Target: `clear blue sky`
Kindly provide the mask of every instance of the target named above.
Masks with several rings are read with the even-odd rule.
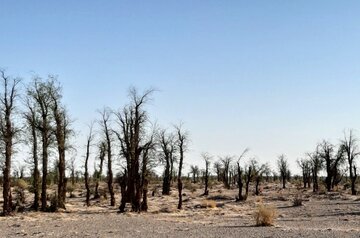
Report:
[[[85,144],[86,124],[98,117],[96,110],[106,105],[117,109],[126,103],[127,90],[131,84],[141,89],[155,87],[159,89],[149,107],[152,119],[165,127],[180,121],[185,122],[185,128],[189,130],[192,140],[187,160],[201,165],[200,153],[206,151],[214,155],[238,155],[246,146],[251,149],[250,155],[258,157],[262,162],[269,161],[273,164],[279,154],[286,153],[293,168],[297,167],[294,161],[306,152],[314,149],[317,142],[324,138],[337,143],[345,128],[360,129],[360,28],[359,1],[202,1],[132,1],[74,1],[0,0],[0,67],[6,68],[9,73],[29,79],[34,72],[40,75],[57,74],[64,87],[65,100],[72,115],[76,120],[74,125],[80,133],[77,145]]]

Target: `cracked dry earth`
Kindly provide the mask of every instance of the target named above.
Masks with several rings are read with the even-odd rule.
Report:
[[[360,237],[360,201],[358,197],[338,192],[315,195],[308,191],[301,191],[303,199],[303,206],[293,207],[292,200],[298,190],[292,189],[281,191],[275,188],[264,189],[263,195],[258,197],[251,196],[249,200],[243,203],[236,203],[233,198],[237,189],[226,191],[215,190],[206,200],[213,198],[218,206],[214,208],[202,208],[198,205],[203,203],[205,198],[196,193],[186,196],[183,211],[175,210],[177,200],[176,193],[166,197],[158,196],[149,198],[150,211],[145,214],[136,214],[132,213],[118,214],[116,208],[107,207],[107,201],[95,202],[90,208],[84,207],[82,197],[68,199],[67,210],[63,212],[52,213],[29,212],[16,214],[11,217],[0,217],[0,237],[182,237],[306,237]],[[277,209],[277,217],[272,227],[255,227],[254,212],[259,204],[270,204]]]

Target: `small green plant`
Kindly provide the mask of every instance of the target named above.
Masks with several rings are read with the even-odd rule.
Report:
[[[265,205],[261,204],[257,209],[254,215],[255,221],[257,226],[272,226],[277,215],[276,210],[273,206]]]

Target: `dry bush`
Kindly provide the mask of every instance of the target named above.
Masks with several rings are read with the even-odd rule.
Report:
[[[277,215],[276,210],[273,206],[265,205],[261,204],[256,211],[254,216],[256,223],[257,226],[271,226],[273,225]]]
[[[303,199],[302,199],[301,195],[297,194],[293,200],[293,206],[302,206]]]
[[[203,200],[201,206],[203,208],[216,208],[217,206],[216,202],[213,200]]]
[[[21,179],[18,179],[16,183],[16,186],[21,189],[26,190],[28,188],[28,184],[25,180]]]
[[[186,181],[184,185],[184,189],[188,189],[191,193],[195,193],[197,190],[198,186],[192,183],[190,182],[192,181]]]
[[[15,190],[17,195],[17,203],[18,205],[26,203],[25,202],[25,191],[28,187],[28,183],[24,180],[22,179],[18,179],[16,182],[16,186]]]
[[[75,189],[75,186],[70,183],[68,185],[67,183],[66,191],[70,193],[70,198],[74,198],[75,197],[73,193]]]

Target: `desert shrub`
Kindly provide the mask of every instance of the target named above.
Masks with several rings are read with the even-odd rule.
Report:
[[[21,179],[18,179],[16,183],[16,186],[21,189],[26,190],[28,188],[28,184],[25,180]]]
[[[73,198],[74,196],[73,191],[74,193],[75,187],[76,186],[73,186],[70,182],[68,185],[67,183],[66,191],[70,193],[70,198]]]
[[[18,179],[16,182],[16,186],[15,189],[17,196],[17,203],[18,205],[26,203],[25,202],[25,191],[28,187],[28,185],[26,181],[22,179]]]
[[[343,190],[347,190],[347,189],[351,188],[351,183],[348,182],[343,185]]]
[[[303,199],[302,198],[298,193],[293,200],[293,206],[302,206]]]
[[[50,207],[48,209],[49,212],[54,212],[58,211],[58,198],[57,194],[53,194],[52,196],[51,194],[50,201]]]
[[[213,200],[203,200],[201,206],[203,208],[216,208],[217,206],[216,202]]]
[[[186,181],[184,185],[184,188],[190,190],[191,193],[193,193],[197,191],[197,186],[189,181]]]
[[[272,206],[265,205],[261,204],[257,209],[254,216],[255,220],[257,226],[272,226],[276,217],[276,209]]]

